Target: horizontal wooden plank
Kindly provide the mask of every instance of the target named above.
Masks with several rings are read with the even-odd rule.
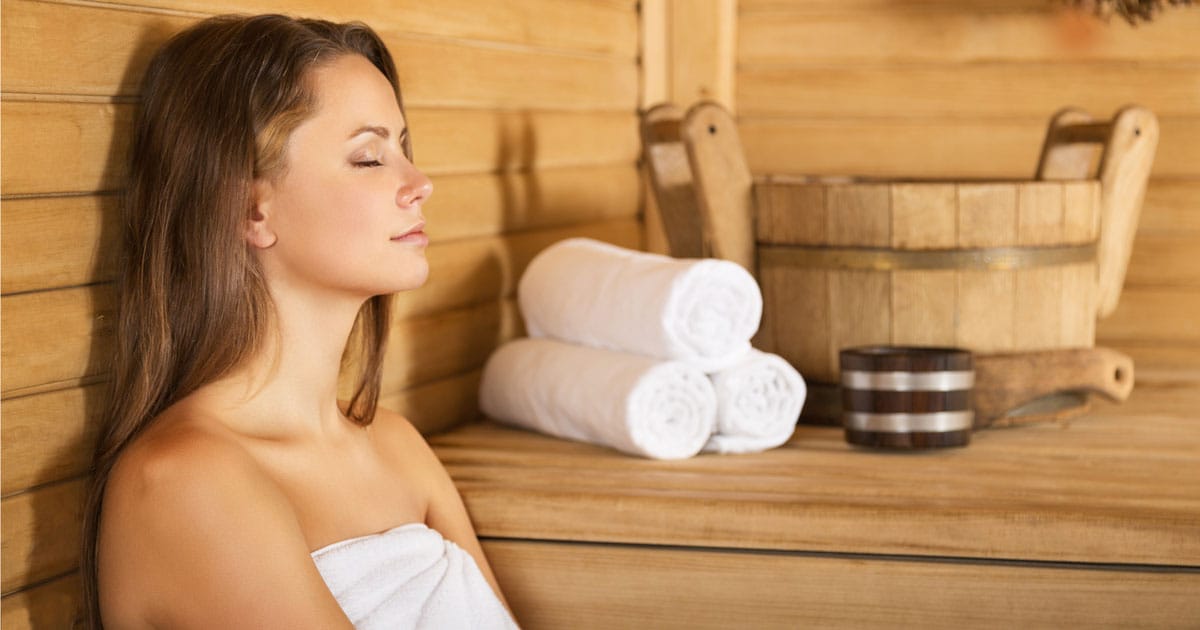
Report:
[[[434,242],[621,218],[635,217],[638,212],[640,178],[636,167],[631,163],[627,165],[567,168],[494,174],[434,177],[434,193],[425,206],[427,230]]]
[[[524,327],[514,299],[505,299],[423,317],[403,320],[393,325],[384,363],[382,395],[390,395],[421,385],[481,368],[492,351],[501,344],[524,333]]]
[[[518,0],[502,3],[479,3],[474,0],[444,0],[434,3],[417,0],[366,0],[349,4],[332,0],[291,0],[286,7],[289,14],[322,18],[337,21],[364,21],[379,32],[408,33],[497,42],[632,57],[637,53],[637,12],[633,1],[593,0],[565,3],[548,0]],[[279,4],[272,0],[141,0],[137,3],[142,6],[201,13],[271,13],[279,10]]]
[[[1200,232],[1181,232],[1170,234],[1139,232],[1135,239],[1125,282],[1125,287],[1164,287],[1175,286],[1200,288]]]
[[[47,484],[83,474],[90,465],[105,397],[105,384],[96,384],[4,400],[0,405],[0,414],[4,418],[0,440],[0,463],[2,470],[0,493],[6,496],[33,486]]]
[[[754,628],[902,628],[1120,627],[1125,626],[1186,627],[1200,615],[1200,601],[1193,595],[1200,586],[1200,574],[1105,570],[1080,567],[928,562],[866,557],[833,557],[712,551],[698,549],[555,543],[484,539],[483,548],[518,621],[526,628]]]
[[[408,108],[417,165],[430,174],[471,173],[499,171],[518,171],[571,166],[634,164],[640,150],[635,113],[526,111],[496,111],[461,109],[428,109]],[[58,102],[4,100],[0,104],[3,127],[0,185],[5,196],[109,191],[121,188],[127,172],[126,159],[134,105],[126,103]]]
[[[454,105],[635,111],[638,94],[637,67],[632,59],[571,55],[383,34],[396,62],[407,102],[417,106]],[[3,5],[3,91],[8,92],[93,96],[134,95],[150,56],[168,36],[197,21],[193,18],[123,10],[95,5],[53,4],[14,0]]]
[[[1200,342],[1200,292],[1200,288],[1151,288],[1127,286],[1122,293],[1117,308],[1109,317],[1098,322],[1096,336],[1100,343],[1156,342],[1174,342],[1193,344]]]
[[[1177,394],[1187,391],[1194,392],[1197,400],[1189,400],[1177,395],[1176,398],[1191,406],[1189,412],[1200,408],[1200,344],[1185,344],[1177,342],[1128,342],[1107,344],[1117,350],[1128,354],[1135,362],[1135,376],[1138,389],[1145,384],[1161,384],[1167,386],[1177,386],[1181,389]]]
[[[3,537],[0,559],[3,568],[0,588],[6,593],[33,583],[68,572],[78,566],[81,513],[85,484],[84,479],[75,479],[6,498],[0,501]]]
[[[0,381],[4,398],[50,389],[58,389],[75,386],[86,380],[99,377],[110,358],[114,302],[111,285],[95,285],[83,287],[0,297],[0,308],[5,313],[0,328],[0,360],[5,365]]]
[[[424,208],[434,243],[517,231],[635,217],[638,212],[640,179],[635,165],[621,166],[580,167],[537,171],[433,177],[435,194]],[[1,289],[6,293],[57,288],[111,280],[114,276],[119,212],[117,195],[9,199],[3,202],[3,250],[4,272]]]
[[[1139,234],[1200,232],[1200,213],[1194,209],[1200,208],[1200,179],[1180,180],[1170,180],[1152,179],[1148,184],[1138,227]]]
[[[480,534],[487,537],[978,558],[1200,566],[1200,540],[1195,535],[1195,515],[1200,508],[1200,486],[1172,481],[1200,476],[1200,433],[1196,432],[1194,407],[1186,416],[1125,417],[1120,406],[1074,419],[1068,429],[1052,424],[976,433],[969,447],[909,457],[851,447],[836,428],[801,425],[785,447],[742,457],[704,455],[687,460],[662,462],[628,457],[608,449],[561,440],[487,423],[468,426],[430,440],[457,482]],[[1146,389],[1145,395],[1171,396],[1170,391]]]
[[[1040,0],[739,0],[739,14],[746,14],[759,11],[773,11],[786,10],[795,11],[828,12],[832,10],[864,11],[873,10],[924,10],[940,12],[967,6],[972,10],[984,12],[1009,11],[1017,9],[1031,10],[1044,8],[1045,3]]]
[[[45,628],[74,628],[77,620],[81,618],[81,587],[78,574],[74,573],[29,589],[6,595],[0,602],[0,623],[6,630],[35,630]]]
[[[1025,119],[946,119],[778,118],[744,117],[739,118],[739,131],[750,168],[756,174],[868,175],[890,177],[974,178],[1005,177],[1032,178],[1046,129],[1046,119],[1040,117]],[[1151,174],[1156,178],[1200,178],[1200,118],[1160,118],[1160,142]]]
[[[0,216],[4,238],[0,243],[4,268],[0,289],[4,293],[59,288],[111,280],[115,272],[116,247],[119,242],[118,197],[114,195],[82,196],[12,199],[3,202],[3,212]]]
[[[737,103],[740,116],[802,116],[927,117],[1047,116],[1069,104],[1106,115],[1129,103],[1141,104],[1160,116],[1195,116],[1200,110],[1200,64],[1075,63],[1035,64],[1007,63],[976,63],[965,65],[889,65],[885,64],[775,68],[740,67],[737,75]],[[1013,90],[1019,87],[1021,99],[1011,98]]]
[[[0,139],[0,185],[5,196],[28,194],[65,192],[87,192],[116,189],[127,172],[126,159],[132,124],[133,106],[128,104],[94,103],[23,102],[5,100],[0,102],[0,119],[6,131]]]
[[[478,418],[478,392],[481,374],[481,370],[473,370],[464,374],[445,378],[382,397],[379,402],[380,406],[397,412],[406,417],[422,434],[427,435],[444,432]]]
[[[985,11],[971,3],[943,3],[934,6],[903,3],[871,10],[860,6],[827,7],[822,12],[803,2],[770,9],[743,8],[738,21],[738,63],[747,66],[870,63],[1013,61],[1057,63],[1064,61],[1200,61],[1200,52],[1193,44],[1194,35],[1200,27],[1200,13],[1193,11],[1169,12],[1135,29],[1121,22],[1107,24],[1082,12],[1064,11],[1045,1],[1033,7],[1012,3]]]

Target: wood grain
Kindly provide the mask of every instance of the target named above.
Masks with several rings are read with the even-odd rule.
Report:
[[[960,66],[940,62],[932,64],[864,64],[775,68],[739,67],[737,86],[738,111],[745,116],[779,116],[888,117],[897,115],[929,117],[1047,116],[1068,103],[1105,116],[1130,102],[1141,104],[1161,116],[1192,116],[1196,113],[1200,91],[1200,67],[1196,63],[1114,64],[1049,63],[1029,64],[981,62]],[[1022,99],[1006,98],[1014,85],[1021,85]]]
[[[6,593],[26,585],[65,573],[75,568],[78,563],[81,510],[85,485],[83,479],[75,479],[40,488],[3,499],[0,503],[2,514],[3,544],[1,589]]]
[[[633,58],[637,51],[637,14],[632,2],[601,0],[586,0],[568,5],[546,0],[519,0],[503,3],[479,3],[474,0],[444,0],[433,4],[417,0],[366,0],[350,4],[329,0],[292,0],[288,5],[288,12],[293,15],[316,16],[337,21],[363,20],[379,31],[394,33],[419,33],[423,35],[459,39],[492,41],[531,47],[541,47]],[[269,13],[279,10],[279,5],[271,0],[139,0],[140,6],[201,13]]]
[[[44,628],[71,628],[79,617],[82,588],[77,573],[74,573],[34,587],[14,593],[6,594],[0,602],[0,625],[9,630],[34,630]]]
[[[481,535],[491,537],[787,550],[1184,566],[1200,565],[1200,541],[1194,536],[1195,514],[1200,507],[1200,486],[1166,481],[1200,475],[1200,437],[1194,429],[1194,409],[1177,416],[1144,412],[1129,418],[1120,406],[1106,406],[1063,427],[1045,424],[976,433],[969,448],[919,457],[896,457],[847,446],[838,428],[800,426],[788,444],[779,449],[742,457],[702,456],[673,463],[634,459],[603,448],[559,440],[487,423],[465,427],[431,440],[458,483]],[[1195,402],[1195,388],[1136,391],[1132,399],[1169,401],[1182,395]]]
[[[596,110],[634,110],[637,103],[637,67],[626,59],[561,54],[540,50],[529,50],[396,36],[385,31],[382,35],[394,57],[408,104],[419,106],[557,107]],[[94,96],[133,95],[151,54],[171,35],[198,20],[190,18],[85,5],[46,4],[16,0],[4,4],[4,92]],[[19,54],[27,49],[43,51],[37,56]],[[71,45],[80,41],[90,42],[88,47]]]
[[[110,191],[118,188],[127,171],[126,162],[133,112],[133,105],[113,103],[79,103],[0,100],[0,114],[6,131],[2,138],[2,170],[0,180],[4,196],[47,193]]]
[[[52,197],[11,199],[4,202],[0,220],[5,238],[0,242],[5,269],[0,287],[3,294],[74,286],[111,280],[115,273],[119,203],[117,195]]]
[[[1200,61],[1200,55],[1191,44],[1200,23],[1200,15],[1193,11],[1173,12],[1135,29],[1119,23],[1106,24],[1081,12],[1056,11],[1054,5],[1027,3],[1000,3],[981,12],[979,3],[905,4],[895,3],[868,11],[852,2],[815,10],[812,2],[790,4],[771,9],[755,9],[742,2],[738,25],[738,62],[747,66],[799,66],[817,63],[937,63],[1006,62],[1055,63],[1063,61],[1191,61]]]
[[[1200,341],[1200,318],[1195,317],[1200,311],[1200,288],[1173,288],[1127,287],[1122,295],[1121,301],[1111,315],[1097,324],[1097,340],[1103,343],[1154,341],[1164,343],[1193,344]]]
[[[1098,570],[1077,567],[928,562],[857,557],[793,555],[614,545],[572,544],[486,539],[483,547],[519,622],[526,628],[785,628],[808,627],[839,628],[985,628],[1086,626],[1100,628],[1144,625],[1167,628],[1188,626],[1200,612],[1194,593],[1200,586],[1200,577],[1193,573]]]
[[[739,120],[740,134],[753,174],[864,175],[900,178],[920,177],[943,178],[1031,178],[1037,163],[1048,110],[1034,117],[997,118],[936,116],[932,117],[906,116],[898,111],[887,117],[857,118],[843,113],[808,117],[761,117],[741,114]],[[1155,177],[1200,178],[1200,116],[1161,117],[1161,139],[1151,175]]]
[[[473,370],[460,375],[445,378],[396,393],[380,397],[380,406],[401,413],[424,435],[438,434],[479,418],[478,391],[482,370]]]
[[[99,415],[105,394],[104,383],[3,400],[0,404],[0,413],[3,417],[0,458],[2,465],[1,495],[6,496],[33,486],[48,484],[82,474],[91,463],[94,442],[99,430]]]
[[[110,284],[0,297],[0,307],[5,314],[0,335],[0,360],[5,365],[0,388],[5,398],[41,390],[71,387],[99,377],[105,370],[110,354],[114,303]]]

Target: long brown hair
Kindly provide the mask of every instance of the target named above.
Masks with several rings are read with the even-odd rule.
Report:
[[[402,112],[403,106],[393,59],[379,36],[366,25],[265,15],[252,17],[222,16],[207,19],[173,37],[153,58],[143,78],[130,155],[129,179],[123,202],[121,267],[117,280],[116,349],[84,513],[81,565],[86,626],[102,628],[99,605],[97,539],[106,480],[119,454],[164,410],[204,385],[224,375],[262,347],[273,309],[260,265],[243,237],[253,204],[253,181],[277,174],[284,165],[285,144],[292,130],[312,114],[316,104],[308,77],[314,68],[346,54],[363,55],[391,82]],[[362,426],[372,422],[377,405],[390,308],[390,296],[374,296],[358,312],[354,336],[358,373],[347,416]],[[411,160],[411,148],[406,142],[403,151]]]

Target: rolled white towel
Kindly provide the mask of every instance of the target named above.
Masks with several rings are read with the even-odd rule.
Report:
[[[679,259],[626,249],[591,239],[575,238],[558,242],[535,256],[519,281],[518,300],[530,337],[550,337],[584,345],[636,353],[664,359],[685,361],[708,373],[722,369],[750,350],[750,339],[759,327],[762,311],[761,291],[751,274],[734,262],[712,259]]]
[[[659,459],[687,458],[698,453],[714,430],[717,405],[716,394],[708,377],[697,369],[681,362],[665,362],[638,355],[576,345],[548,339],[522,338],[506,343],[493,353],[485,366],[480,387],[480,407],[485,414],[497,420],[559,437],[608,446],[624,452]]]
[[[754,350],[736,364],[712,375],[718,401],[718,414],[715,432],[703,449],[707,452],[730,453],[756,452],[776,447],[787,441],[794,431],[807,391],[803,378],[787,361],[776,355]]]

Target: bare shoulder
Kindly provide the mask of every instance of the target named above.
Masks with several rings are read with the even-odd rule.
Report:
[[[234,437],[202,422],[181,421],[151,428],[124,451],[107,480],[99,537],[100,598],[106,624],[115,627],[163,626],[198,627],[248,623],[256,627],[322,627],[337,627],[346,620],[311,562],[303,535],[287,496]],[[301,610],[278,618],[278,609],[291,610],[288,606],[299,606]]]
[[[433,463],[440,467],[425,438],[413,424],[404,416],[394,411],[379,407],[371,426],[373,432],[377,437],[379,441],[391,456],[411,460],[415,457],[417,462],[428,464]]]

